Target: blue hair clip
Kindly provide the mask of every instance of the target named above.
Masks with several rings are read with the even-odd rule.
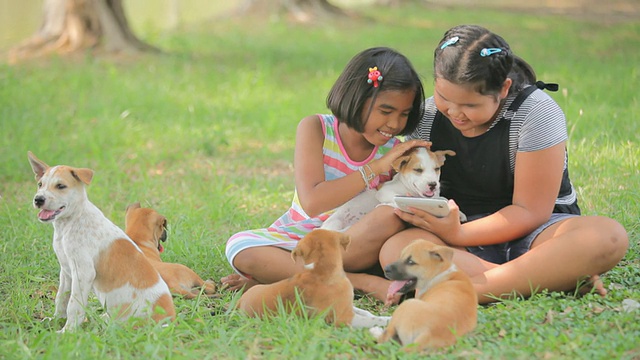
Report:
[[[458,42],[459,41],[459,37],[458,36],[454,36],[446,41],[446,42],[441,45],[440,49],[444,49],[450,45],[452,45]]]
[[[482,57],[486,57],[496,53],[502,52],[502,49],[500,48],[483,48],[480,53],[480,54]]]

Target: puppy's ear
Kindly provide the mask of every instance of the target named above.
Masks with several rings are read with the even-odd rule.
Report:
[[[128,216],[130,213],[132,211],[140,208],[140,203],[138,202],[130,204],[126,207],[125,213],[125,217],[129,217]]]
[[[159,240],[166,242],[167,238],[167,221],[165,217],[161,215],[158,215],[156,222],[157,226],[155,227],[160,230],[160,233]]]
[[[429,250],[429,257],[434,261],[441,262],[444,260],[438,251],[431,250],[430,252]]]
[[[431,251],[431,256],[437,256],[440,262],[441,261],[445,260],[449,262],[451,262],[454,254],[454,250],[452,248],[445,246],[438,246],[437,248]]]
[[[291,257],[295,264],[298,257],[302,258],[303,262],[306,262],[313,255],[314,251],[314,241],[318,238],[310,236],[308,233],[304,238],[300,240],[294,249],[291,253]]]
[[[392,168],[397,172],[398,172],[404,167],[407,165],[410,159],[410,156],[406,155],[403,155],[395,160],[392,164]]]
[[[137,209],[141,207],[140,203],[138,202],[134,202],[136,203],[129,204],[126,209],[127,213],[130,209]]]
[[[297,258],[298,257],[303,257],[304,259],[304,256],[302,248],[298,245],[291,253],[291,257],[293,262],[295,263]]]
[[[338,236],[340,236],[339,241],[340,239],[340,244],[346,252],[351,241],[351,237],[349,235],[343,234],[342,233]]]
[[[89,185],[90,184],[94,173],[93,170],[85,168],[71,168],[71,173],[73,177],[87,185]]]
[[[439,150],[434,152],[440,165],[444,164],[445,160],[446,160],[445,155],[451,156],[455,156],[456,154],[454,151],[450,150]]]
[[[49,167],[48,165],[39,159],[30,151],[28,151],[28,158],[32,169],[35,175],[35,180],[40,180],[46,171]]]

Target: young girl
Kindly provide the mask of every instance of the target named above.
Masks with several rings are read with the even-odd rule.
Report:
[[[408,134],[415,129],[423,113],[424,91],[418,75],[406,57],[389,48],[379,47],[365,50],[354,57],[348,64],[330,91],[327,100],[327,106],[331,111],[332,115],[312,115],[301,120],[297,128],[294,160],[295,182],[295,194],[291,208],[268,228],[241,232],[234,235],[227,241],[226,254],[229,262],[237,273],[223,278],[221,282],[232,290],[260,283],[271,283],[291,276],[302,269],[302,265],[291,262],[290,252],[304,235],[316,228],[320,227],[331,211],[349,200],[367,188],[389,179],[392,162],[412,147],[429,145],[425,141],[417,140],[401,143],[394,136]],[[371,251],[365,242],[366,238],[352,239],[345,263],[352,259],[358,259],[361,253],[369,253],[368,258],[377,261],[378,248]],[[371,261],[359,262],[354,260],[347,268],[364,271]],[[385,233],[378,243],[393,233]]]
[[[603,297],[606,292],[598,276],[614,267],[626,253],[628,242],[626,231],[618,222],[605,217],[580,215],[575,191],[569,178],[566,142],[568,138],[564,114],[554,100],[540,89],[549,86],[537,81],[533,69],[513,53],[503,38],[480,26],[462,25],[448,30],[434,51],[434,96],[426,100],[424,116],[419,126],[409,137],[433,141],[432,150],[449,149],[456,151],[456,156],[448,158],[441,174],[441,195],[450,199],[451,212],[446,218],[437,218],[415,208],[415,215],[396,210],[395,215],[414,226],[391,237],[381,248],[380,261],[383,266],[397,259],[402,248],[418,237],[457,248],[453,262],[472,277],[481,303],[493,301],[497,298],[515,294],[526,296],[543,289],[555,291],[571,290],[581,286],[581,281],[590,279],[590,286]],[[458,217],[459,211],[465,212],[470,221],[461,225]]]

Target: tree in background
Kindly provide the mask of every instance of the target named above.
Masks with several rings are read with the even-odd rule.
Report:
[[[122,4],[122,0],[44,0],[43,7],[43,21],[41,27],[32,37],[10,50],[9,57],[11,61],[51,54],[68,54],[87,49],[94,49],[109,52],[124,52],[159,51],[158,49],[138,39],[130,29]]]
[[[286,14],[292,21],[305,23],[314,21],[318,19],[334,17],[347,17],[348,15],[343,9],[332,4],[327,0],[245,0],[240,7],[241,13],[249,13],[258,15],[263,14],[268,14],[276,12]]]
[[[285,15],[290,21],[303,23],[314,22],[318,22],[329,19],[341,19],[358,17],[357,13],[350,12],[340,7],[333,4],[328,0],[244,0],[236,13],[241,15],[246,14],[261,16],[265,16],[268,14],[278,14]],[[378,6],[400,6],[403,4],[414,2],[419,3],[425,0],[374,0],[371,5]]]

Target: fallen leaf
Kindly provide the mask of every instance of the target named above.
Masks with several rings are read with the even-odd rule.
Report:
[[[634,300],[630,299],[624,299],[622,302],[622,310],[625,312],[631,312],[636,310],[640,308],[640,303]]]
[[[542,324],[552,324],[553,322],[554,317],[556,313],[552,310],[550,310],[546,313],[544,321],[543,320]]]

